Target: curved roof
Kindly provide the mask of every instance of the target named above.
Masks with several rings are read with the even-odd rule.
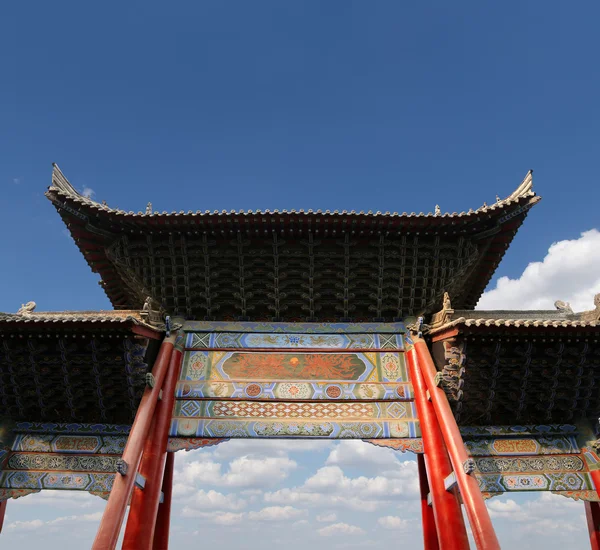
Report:
[[[47,196],[57,209],[93,271],[100,273],[104,290],[116,309],[138,309],[149,295],[170,313],[206,320],[372,320],[385,321],[438,310],[445,290],[450,291],[457,306],[464,308],[474,307],[531,206],[541,199],[534,194],[531,170],[516,190],[503,200],[460,213],[411,213],[327,211],[208,211],[152,212],[126,212],[95,201],[78,193],[55,164]]]

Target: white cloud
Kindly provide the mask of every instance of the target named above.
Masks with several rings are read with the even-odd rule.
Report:
[[[323,536],[346,535],[361,535],[366,534],[364,530],[356,526],[343,523],[337,523],[322,528],[317,531],[319,535]]]
[[[95,191],[91,188],[86,186],[85,185],[81,193],[82,196],[87,198],[90,199],[95,195]]]
[[[332,513],[323,514],[319,515],[316,516],[316,521],[318,522],[322,522],[326,523],[327,522],[333,522],[337,520],[337,516],[336,514],[332,512]]]
[[[288,477],[289,473],[298,466],[296,462],[286,457],[272,457],[261,459],[256,459],[245,457],[241,457],[230,462],[229,471],[222,477],[223,485],[242,487],[256,486],[260,487],[266,485],[276,484]]]
[[[593,229],[581,234],[578,239],[559,241],[551,245],[545,258],[540,262],[533,262],[528,265],[521,276],[517,279],[502,277],[497,281],[496,288],[484,293],[478,304],[477,309],[554,309],[554,301],[559,300],[569,302],[574,311],[580,311],[594,309],[593,298],[600,290],[600,231]]]
[[[497,520],[506,519],[522,533],[532,533],[538,535],[548,535],[549,533],[562,534],[570,532],[579,532],[585,524],[585,515],[582,503],[547,492],[542,492],[537,499],[526,502],[522,505],[517,504],[514,500],[505,497],[491,500],[486,503],[491,517]]]
[[[216,511],[210,512],[205,512],[186,506],[181,509],[181,516],[189,518],[198,518],[205,519],[210,522],[219,525],[236,525],[243,521],[245,517],[245,513],[241,512],[240,513]]]
[[[300,453],[324,451],[333,446],[333,442],[329,441],[319,440],[300,439],[280,440],[237,439],[227,442],[225,442],[213,448],[212,452],[215,459],[220,460],[230,460],[237,457],[244,456],[253,458],[270,457],[286,457],[292,453]]]
[[[224,510],[239,510],[245,508],[247,504],[245,500],[239,498],[233,494],[226,495],[213,490],[206,491],[202,490],[198,490],[188,502],[189,505],[199,509]]]
[[[269,507],[266,507],[257,512],[249,512],[247,517],[251,520],[262,521],[283,521],[297,518],[301,516],[306,515],[306,511],[295,508],[291,506],[273,506]]]
[[[497,517],[513,518],[518,520],[519,516],[523,514],[523,510],[521,506],[517,504],[514,500],[510,499],[503,501],[498,499],[489,501],[487,504],[488,509],[492,518]]]
[[[296,462],[286,457],[251,458],[244,456],[232,460],[226,472],[222,472],[222,464],[214,461],[209,454],[199,454],[194,457],[196,460],[186,462],[177,469],[177,482],[174,488],[178,495],[183,495],[191,493],[197,485],[207,485],[230,487],[262,487],[277,484],[286,479],[297,466]]]
[[[411,461],[397,463],[400,474],[397,478],[380,476],[372,477],[361,476],[354,478],[347,477],[339,466],[326,466],[321,468],[300,487],[283,489],[265,494],[264,498],[267,502],[284,504],[301,503],[312,505],[343,507],[363,511],[373,511],[388,503],[392,500],[411,498],[418,494],[418,477],[416,473],[416,463]]]
[[[21,178],[17,177],[15,178],[13,178],[13,183],[17,185],[21,184],[22,180]]]
[[[30,531],[38,529],[44,526],[47,523],[38,519],[33,520],[25,521],[16,521],[9,523],[5,526],[7,531]]]
[[[326,461],[326,465],[336,465],[342,467],[356,467],[366,472],[375,472],[380,473],[388,471],[393,475],[402,469],[401,465],[402,463],[397,457],[398,452],[388,448],[378,447],[359,440],[341,441],[330,453]]]
[[[382,527],[386,529],[405,529],[409,526],[409,522],[405,519],[395,516],[386,516],[378,519],[378,524]]]
[[[43,527],[49,527],[64,523],[71,523],[76,524],[80,522],[98,522],[102,517],[102,511],[89,514],[64,516],[56,518],[51,520],[45,521],[38,519],[27,521],[16,521],[9,523],[6,527],[7,531],[31,531],[39,529]]]

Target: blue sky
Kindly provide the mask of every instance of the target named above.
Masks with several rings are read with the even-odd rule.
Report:
[[[16,311],[20,304],[35,299],[40,310],[109,308],[108,302],[43,192],[50,182],[51,162],[57,162],[76,187],[125,210],[143,210],[149,200],[157,210],[305,208],[407,211],[467,210],[510,194],[531,167],[542,202],[534,208],[506,256],[491,286],[502,284],[485,298],[489,307],[552,307],[553,299],[569,299],[581,310],[592,306],[592,293],[600,291],[599,262],[595,257],[600,243],[598,166],[600,138],[599,3],[583,1],[572,5],[554,1],[429,3],[325,1],[283,2],[242,2],[4,2],[0,8],[0,190],[1,266],[0,311]],[[82,511],[50,507],[30,496],[8,513],[10,521],[76,515]],[[308,479],[327,462],[330,450],[309,458],[300,452],[294,474]],[[24,550],[40,536],[34,528],[20,543]],[[358,517],[342,520],[371,534]],[[322,525],[308,511],[305,519]],[[327,536],[316,539],[331,545]]]

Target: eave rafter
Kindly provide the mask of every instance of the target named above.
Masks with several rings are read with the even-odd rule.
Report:
[[[529,209],[540,199],[532,191],[531,172],[515,192],[505,199],[469,212],[417,214],[312,211],[202,212],[157,213],[150,208],[144,213],[125,212],[80,196],[55,165],[52,185],[46,193],[64,220],[93,271],[100,273],[102,286],[116,309],[140,308],[146,296],[152,296],[169,313],[197,319],[306,320],[391,320],[405,316],[427,314],[439,307],[444,290],[451,290],[457,304],[466,309],[473,308]]]

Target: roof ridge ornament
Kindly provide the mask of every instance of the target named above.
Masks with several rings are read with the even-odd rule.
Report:
[[[53,168],[52,177],[52,184],[51,186],[68,195],[72,195],[80,197],[80,194],[68,180],[62,172],[56,163],[52,163]]]
[[[595,309],[587,311],[580,313],[580,319],[583,321],[600,321],[600,292],[594,296],[594,301]]]
[[[36,304],[34,301],[30,301],[25,304],[22,304],[20,308],[18,309],[17,314],[18,315],[28,315],[32,313],[35,309],[36,308]]]
[[[515,191],[504,200],[514,200],[529,194],[533,194],[533,170],[529,170],[521,183]]]
[[[554,302],[554,304],[555,308],[562,313],[564,313],[568,315],[570,315],[574,314],[574,312],[569,302],[565,302],[560,300],[558,300]]]

